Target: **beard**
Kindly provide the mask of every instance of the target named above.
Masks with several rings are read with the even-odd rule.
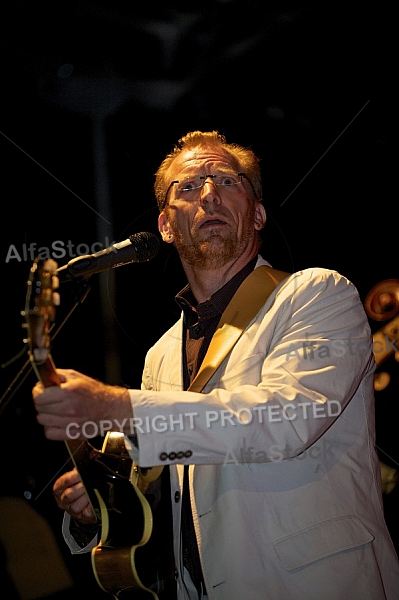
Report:
[[[223,267],[229,262],[238,258],[244,251],[253,238],[254,232],[253,222],[254,214],[254,210],[252,214],[246,219],[244,228],[240,237],[238,237],[236,230],[232,227],[230,222],[226,225],[214,227],[210,226],[204,234],[200,229],[196,229],[194,221],[193,228],[194,233],[189,243],[184,237],[172,221],[171,223],[175,238],[174,243],[180,257],[183,260],[192,267],[204,270],[211,270]]]

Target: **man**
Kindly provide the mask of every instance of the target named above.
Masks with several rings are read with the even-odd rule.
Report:
[[[178,599],[207,597],[211,600],[289,600],[398,599],[399,565],[383,517],[379,468],[374,446],[373,361],[370,329],[357,291],[349,281],[334,271],[315,268],[289,275],[271,269],[259,253],[266,216],[262,203],[259,161],[251,150],[229,143],[218,132],[193,132],[184,136],[165,159],[156,174],[155,191],[160,210],[159,228],[163,241],[175,244],[189,284],[177,297],[183,317],[148,352],[141,391],[105,385],[75,371],[61,370],[62,386],[44,389],[40,383],[32,390],[39,420],[50,440],[67,439],[68,426],[72,421],[79,432],[86,421],[124,423],[126,447],[140,466],[164,466],[169,475],[177,591]],[[62,476],[53,488],[59,503],[83,529],[95,519],[75,471]],[[211,342],[212,357],[204,356]],[[225,356],[217,354],[226,345]],[[263,293],[273,281],[269,294]]]

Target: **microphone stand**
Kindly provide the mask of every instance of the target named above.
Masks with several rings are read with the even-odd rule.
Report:
[[[67,313],[60,323],[55,328],[54,324],[51,330],[55,329],[51,339],[54,340],[60,331],[77,307],[79,305],[85,300],[91,288],[89,284],[89,278],[82,278],[74,281],[77,285],[74,287],[71,306]],[[32,369],[32,364],[30,359],[28,358],[14,379],[9,385],[0,399],[0,417],[17,392],[26,380]]]

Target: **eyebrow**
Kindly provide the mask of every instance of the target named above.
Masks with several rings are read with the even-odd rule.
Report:
[[[195,172],[191,172],[187,174],[184,173],[184,171],[179,174],[180,177],[184,177],[185,179],[193,177],[199,177],[207,175],[212,175],[220,173],[220,174],[224,174],[224,173],[237,175],[240,171],[235,170],[231,167],[229,168],[219,168],[212,170],[209,172],[205,172],[204,175],[201,175],[202,169],[199,170]]]

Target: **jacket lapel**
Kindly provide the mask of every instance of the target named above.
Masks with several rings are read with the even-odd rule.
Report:
[[[244,281],[238,289],[223,313],[202,364],[196,376],[188,389],[191,391],[200,392],[239,339],[247,326],[265,303],[268,297],[278,284],[290,275],[285,272],[276,270],[266,265],[261,265],[255,269]]]

